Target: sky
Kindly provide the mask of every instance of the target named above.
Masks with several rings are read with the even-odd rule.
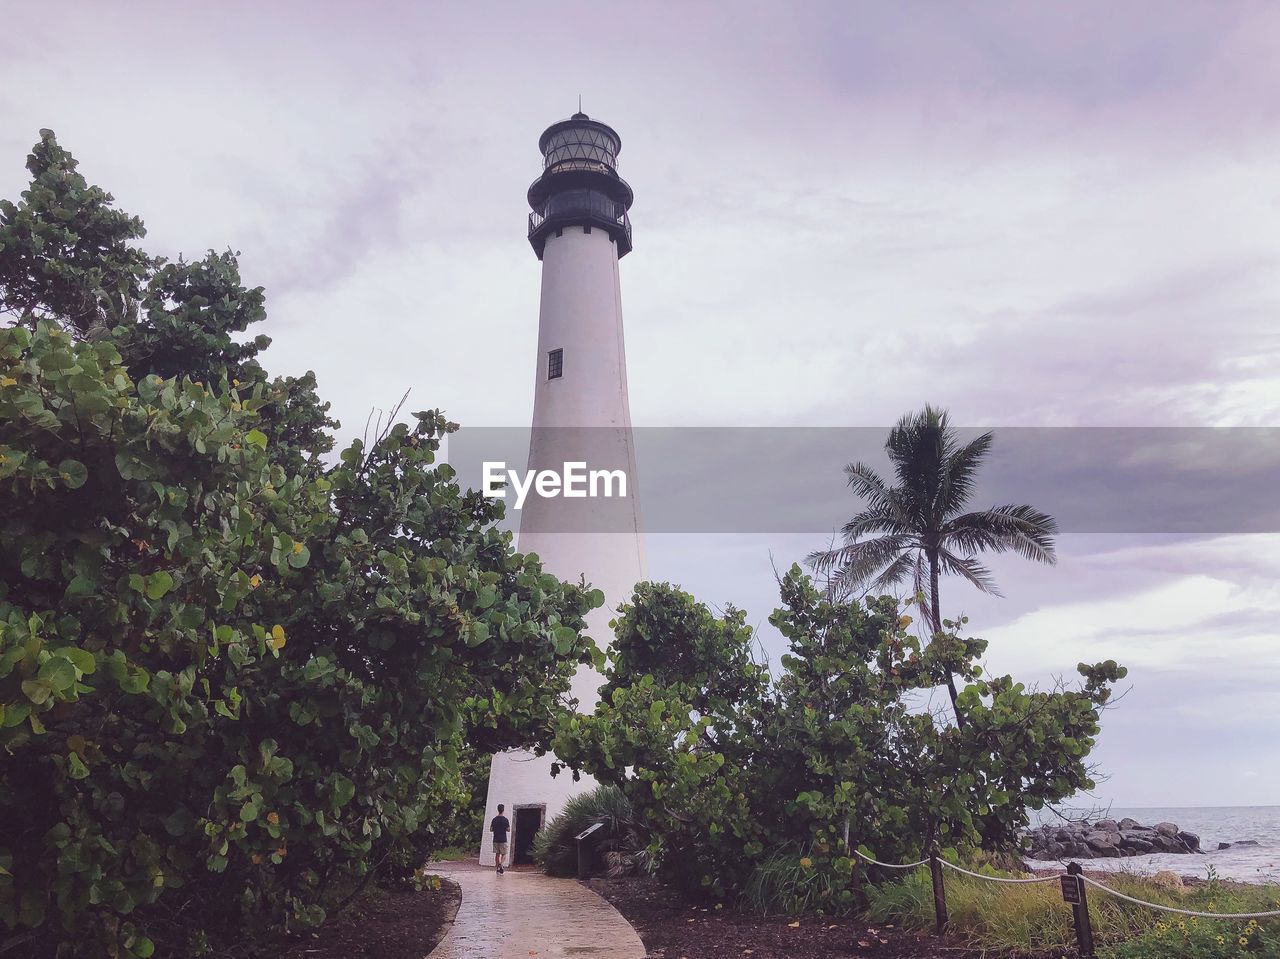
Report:
[[[1280,59],[1280,7],[1272,3],[683,3],[62,3],[54,10],[0,0],[7,49],[0,63],[0,196],[15,197],[26,183],[23,160],[42,127],[53,128],[87,175],[148,224],[148,249],[170,256],[237,249],[246,281],[267,287],[272,372],[315,371],[349,438],[360,434],[372,407],[442,408],[465,426],[520,427],[531,417],[540,265],[525,242],[526,188],[539,171],[538,133],[581,105],[621,133],[620,171],[635,188],[635,251],[621,263],[633,421],[642,426],[886,427],[926,401],[949,407],[956,423],[995,429],[998,464],[1001,427],[1255,427],[1280,425]],[[1280,804],[1280,539],[1270,521],[1249,532],[1067,531],[1052,569],[996,557],[1002,599],[947,583],[943,601],[989,641],[988,667],[1047,684],[1085,659],[1114,658],[1131,668],[1124,697],[1105,714],[1095,801],[1129,805]],[[824,542],[809,531],[650,535],[650,572],[716,604],[735,603],[763,627],[776,596],[772,574]],[[832,528],[857,510],[851,495],[832,508]],[[776,661],[780,641],[764,627],[761,639]],[[761,449],[758,468],[789,469]]]

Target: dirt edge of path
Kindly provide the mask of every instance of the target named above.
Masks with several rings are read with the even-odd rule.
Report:
[[[420,891],[375,889],[354,903],[337,919],[309,935],[294,941],[281,955],[281,959],[422,959],[431,953],[452,927],[461,901],[461,889],[456,882],[440,877],[440,888]]]

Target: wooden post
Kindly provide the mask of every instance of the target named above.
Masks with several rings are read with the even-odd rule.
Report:
[[[1072,904],[1073,916],[1079,956],[1083,959],[1091,959],[1095,956],[1093,936],[1090,921],[1085,883],[1081,877],[1083,871],[1080,863],[1072,862],[1067,865],[1067,874],[1075,879],[1076,890],[1074,898],[1069,900]],[[1064,895],[1067,888],[1064,882]]]
[[[948,921],[948,917],[942,868],[939,857],[939,849],[936,841],[930,846],[929,864],[931,872],[936,922],[936,934],[943,935]]]

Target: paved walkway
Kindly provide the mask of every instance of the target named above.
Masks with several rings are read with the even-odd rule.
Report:
[[[574,880],[549,878],[537,870],[509,870],[499,877],[494,870],[469,862],[431,863],[427,872],[455,881],[461,888],[461,902],[453,927],[428,959],[547,959],[551,957],[582,957],[586,959],[644,959],[646,952],[638,935],[620,914],[603,899]]]

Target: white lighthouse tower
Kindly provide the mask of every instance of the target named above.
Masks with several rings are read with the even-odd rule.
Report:
[[[543,267],[529,469],[563,471],[569,462],[625,473],[625,496],[615,485],[611,499],[528,497],[521,512],[518,549],[539,555],[545,570],[571,582],[582,577],[605,593],[605,604],[587,617],[588,632],[602,647],[612,639],[608,624],[619,604],[629,600],[634,585],[647,577],[636,491],[635,456],[629,408],[618,261],[631,250],[630,208],[634,193],[616,171],[621,139],[612,128],[580,112],[547,128],[539,140],[544,172],[529,188],[529,240]],[[515,749],[492,757],[480,861],[492,863],[492,837],[486,826],[501,802],[513,826],[509,852],[512,863],[527,862],[533,834],[561,810],[569,798],[595,786],[587,777],[575,783],[569,774],[551,777],[552,757]],[[602,678],[585,667],[574,677],[573,694],[583,709],[594,708]]]

